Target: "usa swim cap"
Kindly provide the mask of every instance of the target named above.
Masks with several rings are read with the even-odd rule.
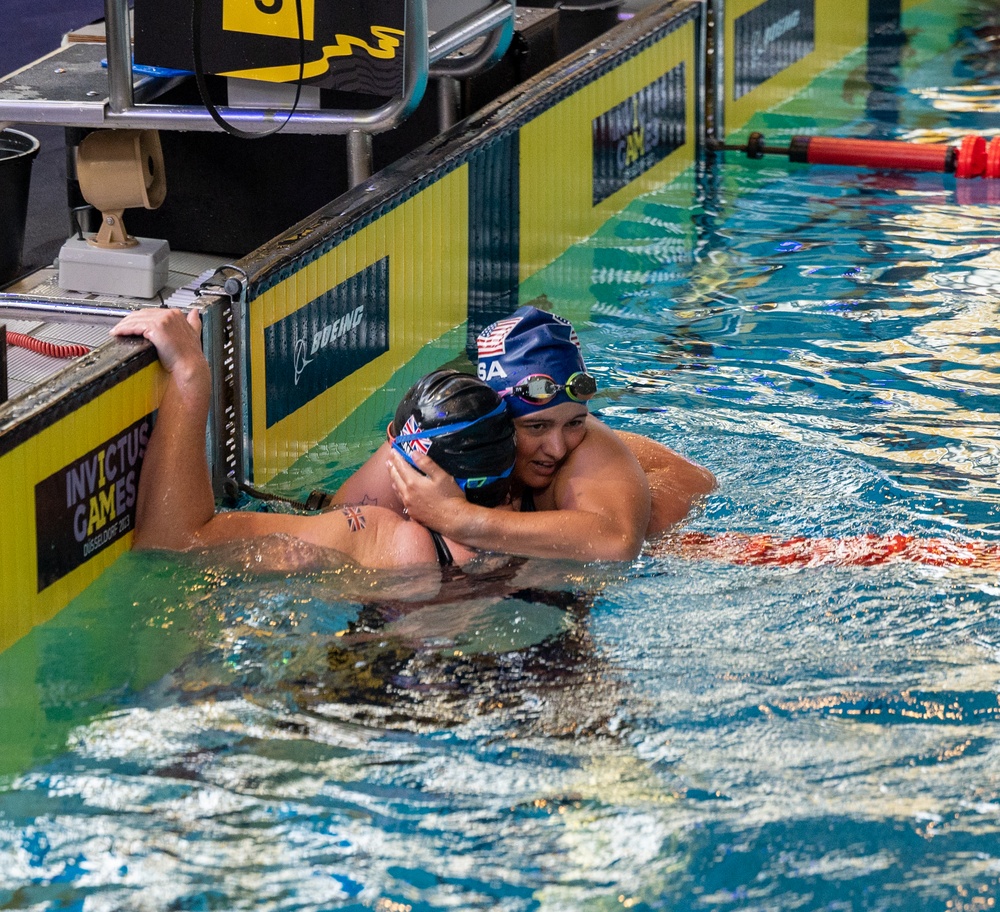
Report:
[[[508,492],[515,454],[514,426],[499,395],[488,386],[470,375],[455,370],[443,369],[428,374],[411,387],[398,406],[390,429],[394,446],[409,460],[414,452],[424,452],[456,479],[470,502],[490,508],[504,502]]]
[[[586,371],[577,334],[570,323],[563,318],[530,305],[519,307],[510,317],[491,324],[478,336],[478,377],[499,393],[512,389],[519,381],[533,374],[545,374],[561,386],[574,374]],[[555,397],[539,406],[510,395],[504,397],[513,416],[518,417],[574,400],[562,389]]]

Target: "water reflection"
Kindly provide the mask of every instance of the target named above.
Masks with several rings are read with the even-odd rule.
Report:
[[[189,642],[189,653],[175,667],[101,717],[71,731],[67,750],[18,778],[0,798],[0,844],[17,862],[0,874],[0,894],[41,905],[58,901],[68,875],[74,899],[109,908],[241,907],[298,909],[424,903],[491,909],[531,902],[556,864],[594,876],[594,866],[638,873],[663,840],[659,824],[640,809],[647,800],[660,801],[654,781],[628,745],[621,681],[590,633],[589,615],[600,592],[620,574],[550,563],[487,558],[464,573],[417,572],[379,578],[346,565],[297,576],[238,570],[208,554],[194,563],[205,582],[186,605],[171,606],[210,619]],[[642,849],[628,841],[643,826],[651,835]],[[617,829],[620,843],[613,858],[605,852]]]
[[[807,180],[801,171],[769,167],[739,173],[752,192],[705,206],[713,210],[710,247],[684,278],[632,293],[628,281],[595,287],[598,349],[613,357],[614,400],[662,398],[698,408],[714,424],[746,433],[801,442],[812,452],[859,458],[884,471],[901,490],[945,505],[943,511],[985,531],[994,523],[991,506],[999,502],[1000,418],[996,393],[995,212],[980,206],[959,207],[948,201],[939,176],[865,174],[844,182],[844,169],[812,168]]]

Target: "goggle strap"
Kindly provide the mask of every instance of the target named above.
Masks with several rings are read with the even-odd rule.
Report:
[[[490,412],[475,419],[468,421],[426,429],[410,434],[399,434],[392,441],[393,446],[418,440],[432,438],[462,431],[482,421],[501,415],[506,409],[506,404],[502,402]]]

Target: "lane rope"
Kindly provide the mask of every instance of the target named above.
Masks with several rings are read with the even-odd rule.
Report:
[[[687,532],[665,538],[653,550],[658,555],[673,555],[689,559],[715,559],[738,565],[791,567],[870,566],[902,561],[934,566],[956,566],[991,569],[1000,569],[1000,545],[974,541],[955,541],[938,537],[923,538],[899,533],[884,535],[869,534],[838,539],[797,537],[781,539],[769,534],[724,533],[717,535],[694,532]]]

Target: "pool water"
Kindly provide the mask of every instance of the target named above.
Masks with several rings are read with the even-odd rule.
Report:
[[[1000,893],[1000,562],[967,567],[896,560],[868,566],[749,566],[686,552],[667,536],[629,566],[487,560],[454,580],[420,570],[391,577],[341,565],[289,578],[257,569],[252,550],[171,560],[155,554],[129,555],[63,613],[2,656],[5,693],[0,774],[0,908],[51,910],[613,910],[992,910]],[[733,156],[642,199],[523,287],[522,300],[541,294],[573,318],[604,393],[595,406],[608,424],[649,434],[712,468],[721,485],[685,526],[688,531],[834,539],[897,533],[997,545],[1000,492],[997,379],[1000,210],[982,188],[963,187],[950,177],[790,165],[779,158],[749,162]],[[1000,93],[980,32],[957,28],[952,47],[887,89],[859,98],[854,135],[951,136],[991,129]],[[753,124],[777,138],[818,124],[792,105]],[[979,26],[990,8],[969,4]]]

